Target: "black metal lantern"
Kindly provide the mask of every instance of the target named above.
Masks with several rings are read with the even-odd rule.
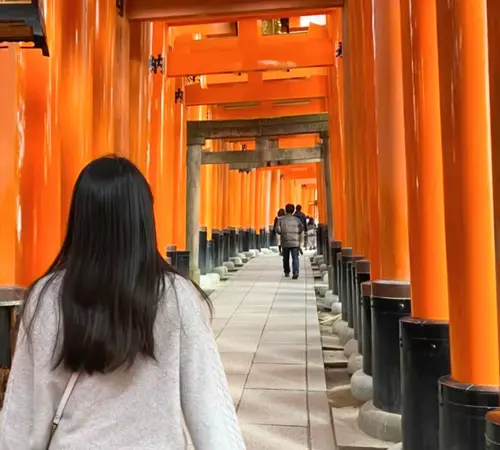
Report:
[[[0,2],[0,48],[6,47],[5,43],[20,43],[22,49],[41,49],[43,56],[49,56],[43,13],[41,9],[39,0],[9,0],[7,3]]]

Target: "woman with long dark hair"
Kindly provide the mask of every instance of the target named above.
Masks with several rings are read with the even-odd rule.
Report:
[[[2,450],[84,449],[121,450],[177,450],[185,448],[183,416],[196,450],[241,450],[245,448],[213,335],[205,316],[204,305],[210,304],[195,285],[175,273],[158,251],[153,209],[153,196],[145,178],[131,162],[123,158],[111,156],[94,160],[81,173],[74,188],[66,235],[61,250],[46,274],[31,286],[20,323],[17,345],[7,389],[0,443]]]

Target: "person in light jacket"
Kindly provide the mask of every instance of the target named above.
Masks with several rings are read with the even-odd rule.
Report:
[[[283,265],[285,277],[290,277],[290,255],[292,258],[292,270],[293,279],[298,279],[299,275],[299,259],[300,237],[304,230],[304,227],[301,220],[293,215],[295,211],[295,208],[293,204],[287,204],[285,208],[286,215],[280,218],[277,225],[277,232],[281,237],[281,243],[283,254]]]
[[[59,253],[45,274],[31,286],[22,317],[3,410],[3,422],[0,434],[0,450],[175,450],[187,448],[183,426],[184,420],[196,450],[246,450],[213,334],[205,313],[209,300],[195,284],[177,274],[167,263],[158,250],[154,217],[153,196],[148,183],[137,167],[125,158],[111,156],[97,159],[85,167],[76,182],[71,203],[66,236]],[[55,412],[63,405],[62,417]]]

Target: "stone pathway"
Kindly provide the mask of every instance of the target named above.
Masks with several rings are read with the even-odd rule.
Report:
[[[276,255],[265,255],[250,261],[213,296],[215,315],[213,326],[244,435],[248,450],[335,450],[330,409],[327,400],[320,332],[318,323],[312,271],[308,257],[301,257],[301,276],[298,281],[282,277],[281,258]]]

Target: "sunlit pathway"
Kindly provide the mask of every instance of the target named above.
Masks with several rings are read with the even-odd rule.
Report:
[[[241,270],[214,296],[215,314],[213,326],[246,442],[248,450],[307,450],[331,450],[335,449],[329,408],[327,400],[320,334],[317,316],[312,273],[308,258],[301,257],[301,276],[299,280],[282,278],[281,258],[276,255],[261,256],[250,262]]]

